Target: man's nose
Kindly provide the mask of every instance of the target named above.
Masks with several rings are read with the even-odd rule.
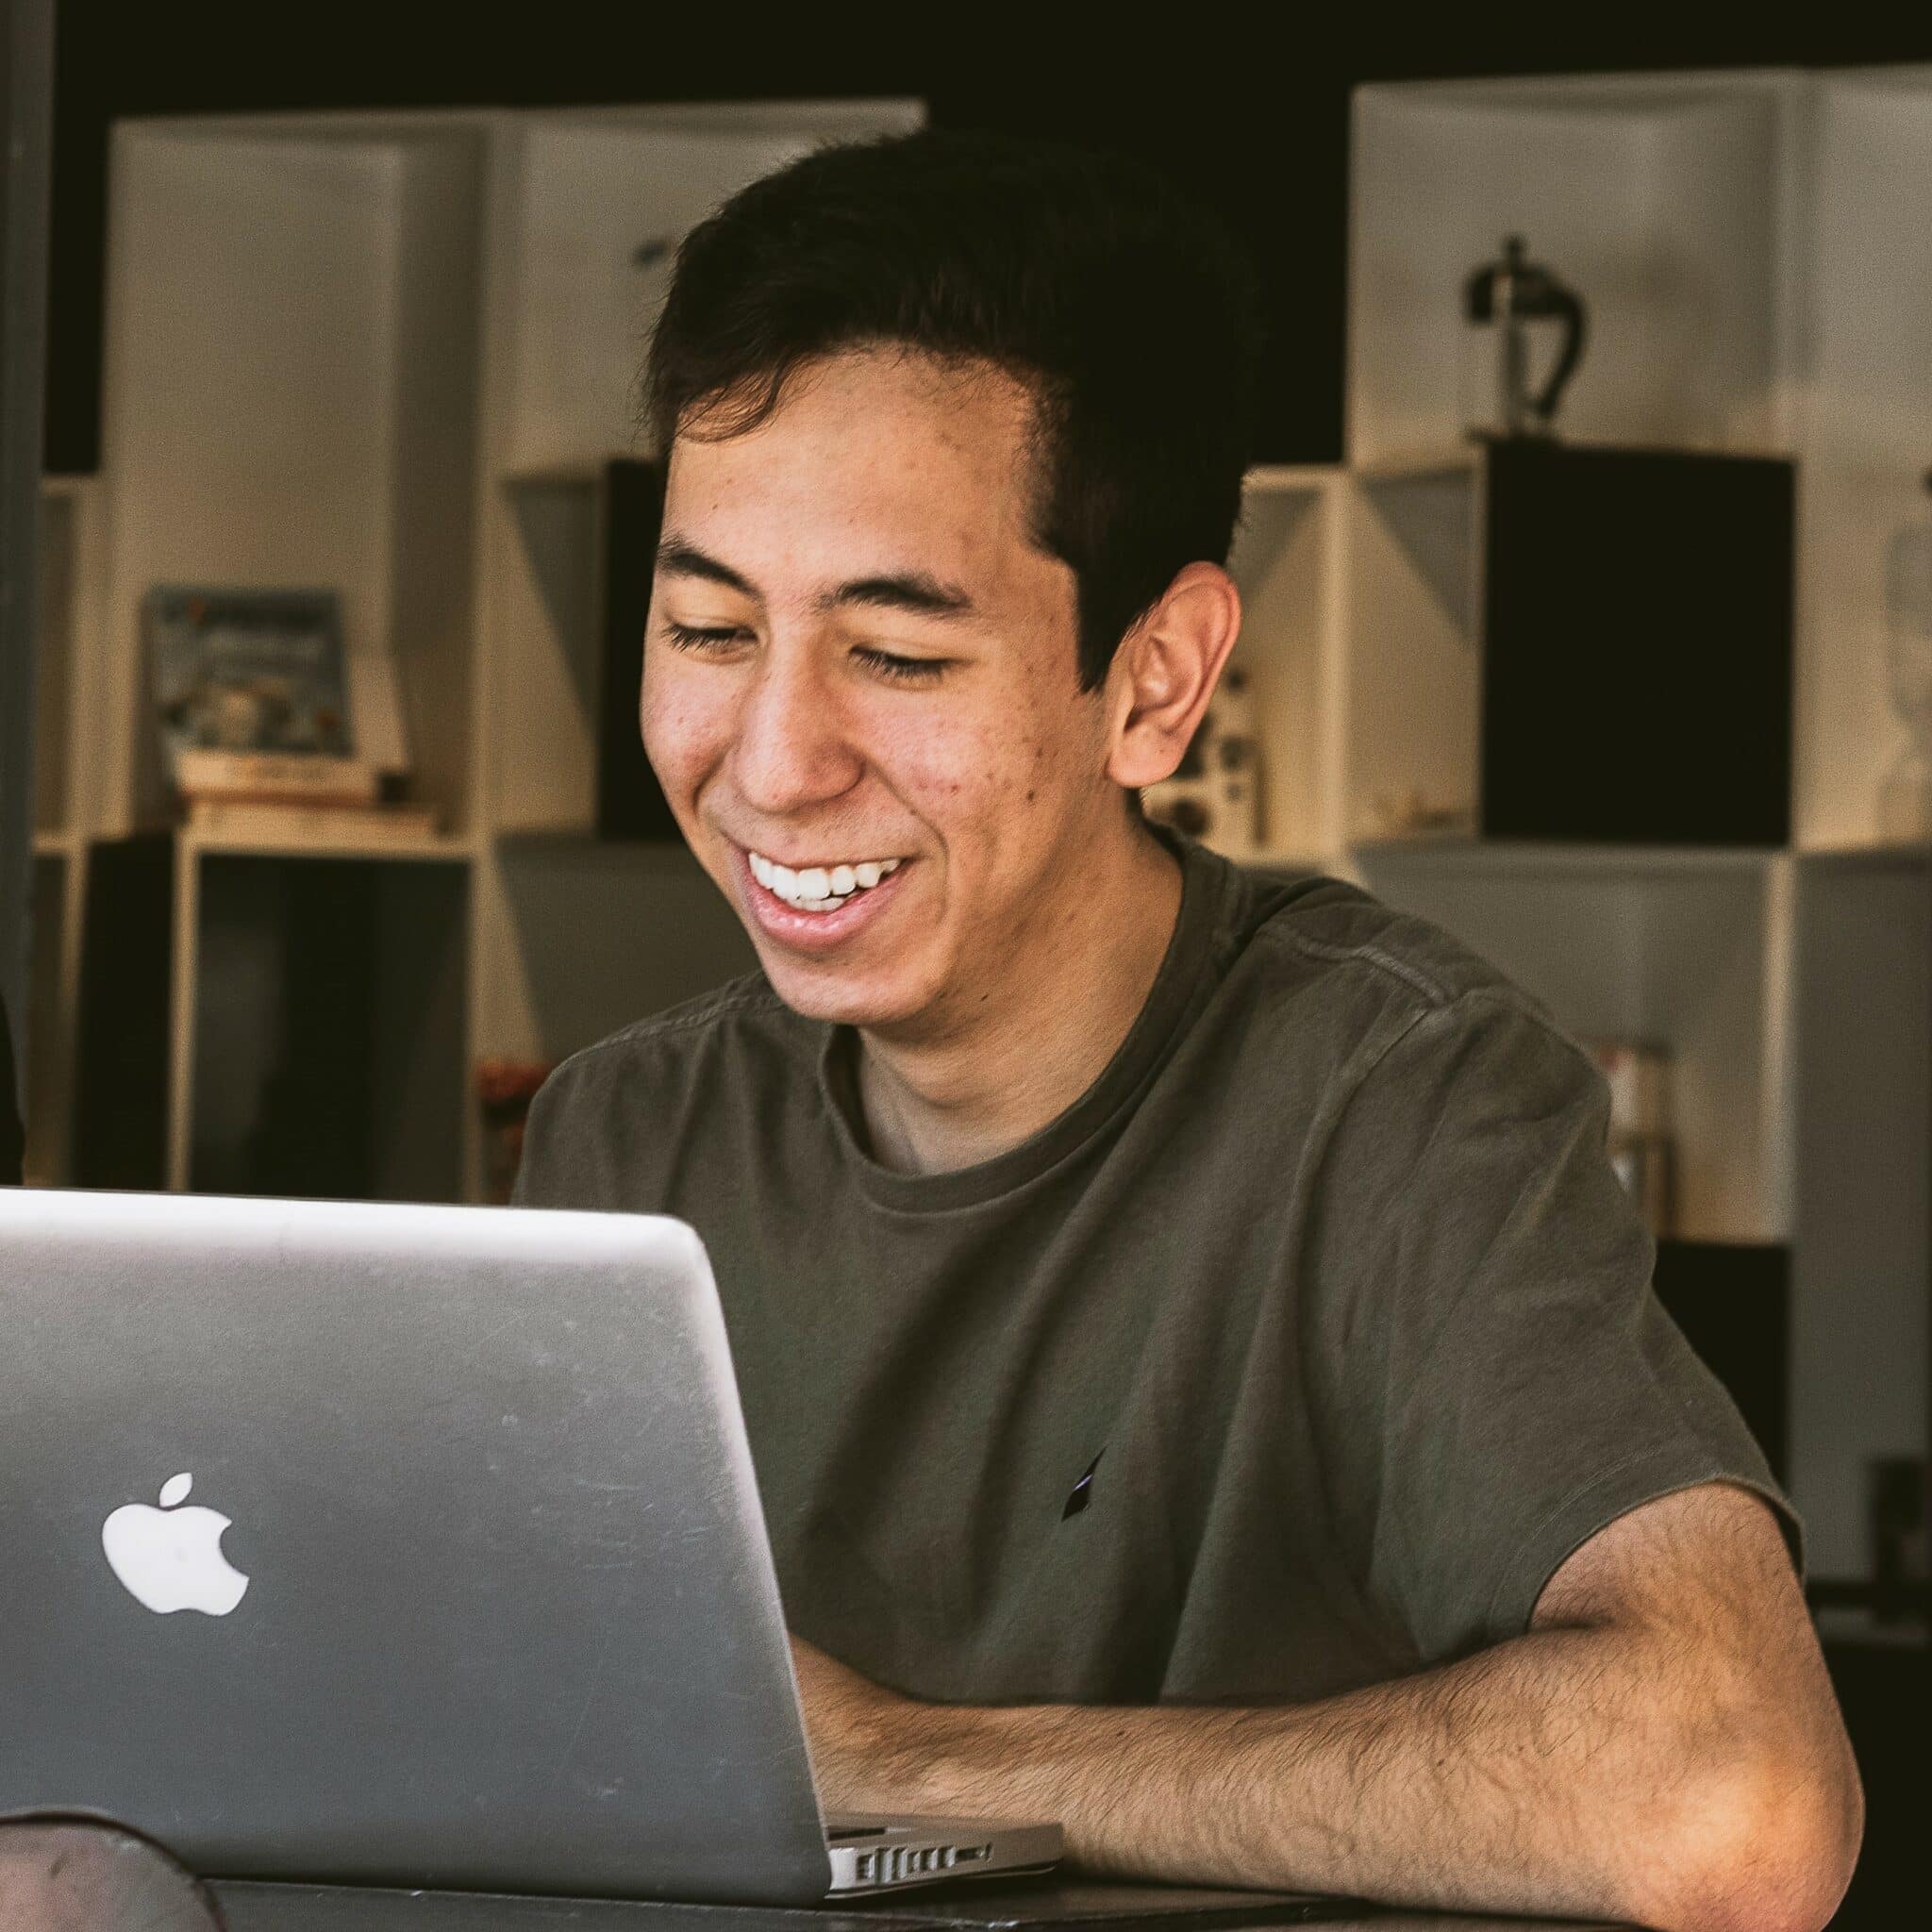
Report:
[[[813,653],[780,648],[765,650],[739,714],[730,760],[732,778],[742,800],[755,810],[777,816],[839,797],[858,780],[862,763],[851,743],[841,708]]]

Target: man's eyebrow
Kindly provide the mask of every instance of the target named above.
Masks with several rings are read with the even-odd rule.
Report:
[[[914,570],[851,580],[819,595],[814,604],[820,615],[855,608],[894,610],[915,615],[942,618],[963,616],[974,611],[974,600],[964,589],[923,571]],[[759,595],[755,586],[739,572],[683,539],[668,537],[659,545],[655,565],[659,573],[699,578],[756,599]]]
[[[915,615],[944,618],[969,615],[974,607],[968,591],[921,570],[854,579],[819,597],[815,607],[824,614],[837,609],[858,608],[894,610]]]
[[[657,573],[700,578],[754,598],[758,594],[753,585],[737,571],[684,540],[673,537],[665,539],[658,547],[656,558]]]

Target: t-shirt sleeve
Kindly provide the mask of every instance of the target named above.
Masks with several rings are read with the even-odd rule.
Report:
[[[589,1116],[595,1097],[586,1090],[585,1069],[576,1061],[568,1061],[553,1072],[532,1101],[526,1119],[511,1198],[512,1206],[566,1208],[605,1207],[597,1183],[596,1143]]]
[[[1368,1595],[1432,1663],[1523,1634],[1548,1577],[1594,1532],[1645,1501],[1709,1480],[1739,1482],[1771,1501],[1797,1555],[1797,1524],[1738,1411],[1657,1303],[1650,1284],[1655,1247],[1607,1158],[1607,1091],[1588,1058],[1524,1004],[1485,991],[1424,1013],[1360,1082],[1327,1139],[1311,1227],[1315,1320],[1304,1324],[1306,1386],[1323,1408],[1333,1505]]]

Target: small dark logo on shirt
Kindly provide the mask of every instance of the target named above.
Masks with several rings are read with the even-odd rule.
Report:
[[[1094,1474],[1105,1452],[1103,1448],[1074,1486],[1067,1499],[1062,1514],[1062,1522],[1084,1511],[1090,1504]]]

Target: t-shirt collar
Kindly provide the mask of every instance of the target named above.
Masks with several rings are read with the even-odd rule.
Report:
[[[825,1025],[819,1054],[819,1086],[831,1125],[853,1182],[874,1203],[910,1213],[974,1207],[1026,1187],[1080,1152],[1141,1091],[1211,983],[1215,933],[1224,926],[1229,894],[1239,891],[1241,875],[1227,860],[1163,826],[1149,825],[1182,863],[1182,893],[1174,927],[1149,994],[1125,1039],[1093,1083],[1061,1113],[1028,1139],[986,1161],[939,1174],[912,1174],[887,1168],[868,1152],[857,1078],[858,1033],[848,1025]]]

